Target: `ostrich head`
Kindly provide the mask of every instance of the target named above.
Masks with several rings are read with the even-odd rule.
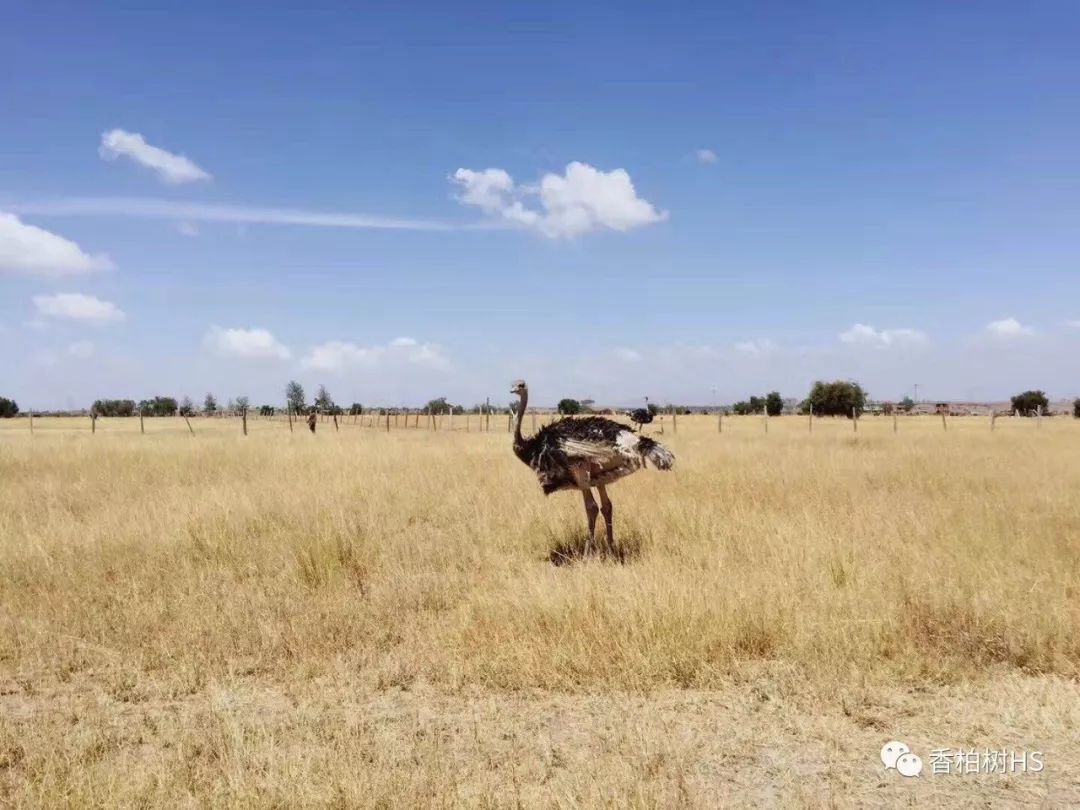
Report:
[[[510,393],[521,396],[527,393],[527,387],[524,380],[519,379],[513,382],[510,391]]]

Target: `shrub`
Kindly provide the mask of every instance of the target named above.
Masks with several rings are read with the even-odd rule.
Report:
[[[559,413],[565,415],[572,415],[579,414],[582,409],[580,402],[574,399],[568,398],[564,398],[559,401],[557,408]]]
[[[799,407],[802,412],[808,412],[811,405],[814,415],[842,415],[852,419],[853,413],[861,413],[865,407],[866,394],[857,382],[837,380],[832,382],[816,381],[807,398]]]
[[[1049,402],[1044,392],[1040,390],[1029,390],[1011,397],[1012,408],[1014,412],[1018,412],[1023,416],[1037,416],[1040,411],[1040,407],[1044,413],[1048,406]]]
[[[17,404],[14,400],[2,397],[0,397],[0,418],[10,418],[15,416],[20,412]]]

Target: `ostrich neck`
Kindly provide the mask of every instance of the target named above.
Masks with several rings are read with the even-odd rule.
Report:
[[[516,413],[513,438],[515,448],[523,447],[524,441],[521,431],[522,422],[527,404],[528,394],[527,389],[521,392]]]

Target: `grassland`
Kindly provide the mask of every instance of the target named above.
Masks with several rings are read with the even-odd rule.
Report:
[[[577,543],[583,518],[577,496],[542,497],[530,471],[513,457],[506,432],[392,430],[321,425],[317,435],[254,419],[246,439],[235,420],[193,420],[194,437],[180,420],[111,420],[40,419],[0,421],[0,803],[15,806],[693,806],[1080,805],[1080,423],[1068,420],[967,419],[903,418],[895,435],[889,419],[818,420],[810,434],[804,418],[736,418],[682,417],[663,437],[680,459],[674,472],[643,471],[611,489],[626,559],[596,557],[555,566],[551,552]],[[1047,766],[1038,774],[899,777],[877,761],[882,743],[901,738],[924,757],[936,747],[1042,750]]]

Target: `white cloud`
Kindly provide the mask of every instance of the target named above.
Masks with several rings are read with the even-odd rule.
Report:
[[[441,346],[431,343],[421,343],[411,338],[398,338],[385,345],[364,346],[344,341],[330,341],[314,346],[303,360],[305,368],[333,372],[339,372],[351,367],[382,368],[394,365],[411,365],[446,371],[452,367]]]
[[[106,160],[113,160],[120,156],[125,156],[156,172],[162,181],[169,184],[178,184],[211,179],[211,175],[185,156],[171,153],[148,143],[141,134],[128,132],[121,129],[113,129],[102,134],[99,155]]]
[[[766,338],[754,339],[737,342],[734,348],[739,352],[754,357],[758,357],[770,353],[776,349],[775,343],[771,340]]]
[[[123,321],[126,317],[125,313],[109,301],[104,301],[93,296],[76,293],[63,293],[49,296],[34,296],[32,300],[40,316],[59,319],[78,320],[102,323],[109,322]]]
[[[200,233],[198,226],[191,222],[183,221],[177,224],[176,229],[179,234],[189,237],[197,237]]]
[[[631,363],[640,361],[642,356],[641,353],[633,349],[625,347],[618,347],[613,350],[613,353],[616,358],[625,362]]]
[[[94,347],[92,343],[84,340],[71,343],[67,348],[67,352],[70,356],[81,359],[85,359],[94,355]]]
[[[87,254],[74,242],[36,226],[25,224],[16,215],[0,212],[0,273],[26,274],[47,277],[55,277],[84,273],[111,268],[112,264],[106,255],[91,256]]]
[[[204,338],[204,345],[221,356],[255,359],[288,359],[291,355],[289,349],[278,341],[268,330],[261,328],[221,328],[213,325]]]
[[[848,330],[839,335],[840,340],[845,343],[860,345],[870,345],[880,347],[885,347],[897,345],[913,345],[927,342],[927,336],[922,332],[914,329],[902,328],[878,330],[871,326],[856,323]]]
[[[712,164],[716,163],[718,158],[716,153],[712,150],[708,148],[703,148],[695,150],[695,156],[699,163],[706,164]]]
[[[1070,328],[1075,329],[1080,329],[1080,319],[1069,319],[1064,322],[1064,325]]]
[[[1014,317],[1010,316],[1002,319],[993,321],[987,324],[986,331],[995,337],[1006,338],[1013,338],[1027,336],[1034,334],[1034,329],[1028,326],[1023,325]]]
[[[571,162],[563,174],[548,173],[535,185],[516,185],[508,173],[501,169],[474,170],[459,168],[451,179],[463,189],[459,201],[480,208],[487,213],[512,223],[533,229],[551,238],[572,237],[598,230],[607,229],[623,232],[667,219],[667,212],[659,212],[647,201],[638,196],[628,174],[623,168],[605,172],[580,162]],[[535,198],[540,207],[527,205]]]
[[[459,225],[430,221],[349,213],[238,205],[202,203],[150,198],[104,197],[73,198],[18,204],[8,207],[21,213],[55,216],[115,216],[148,219],[181,220],[189,223],[202,222],[214,222],[235,224],[241,226],[262,224],[325,227],[349,229],[377,229],[431,231],[449,231],[491,226]]]

